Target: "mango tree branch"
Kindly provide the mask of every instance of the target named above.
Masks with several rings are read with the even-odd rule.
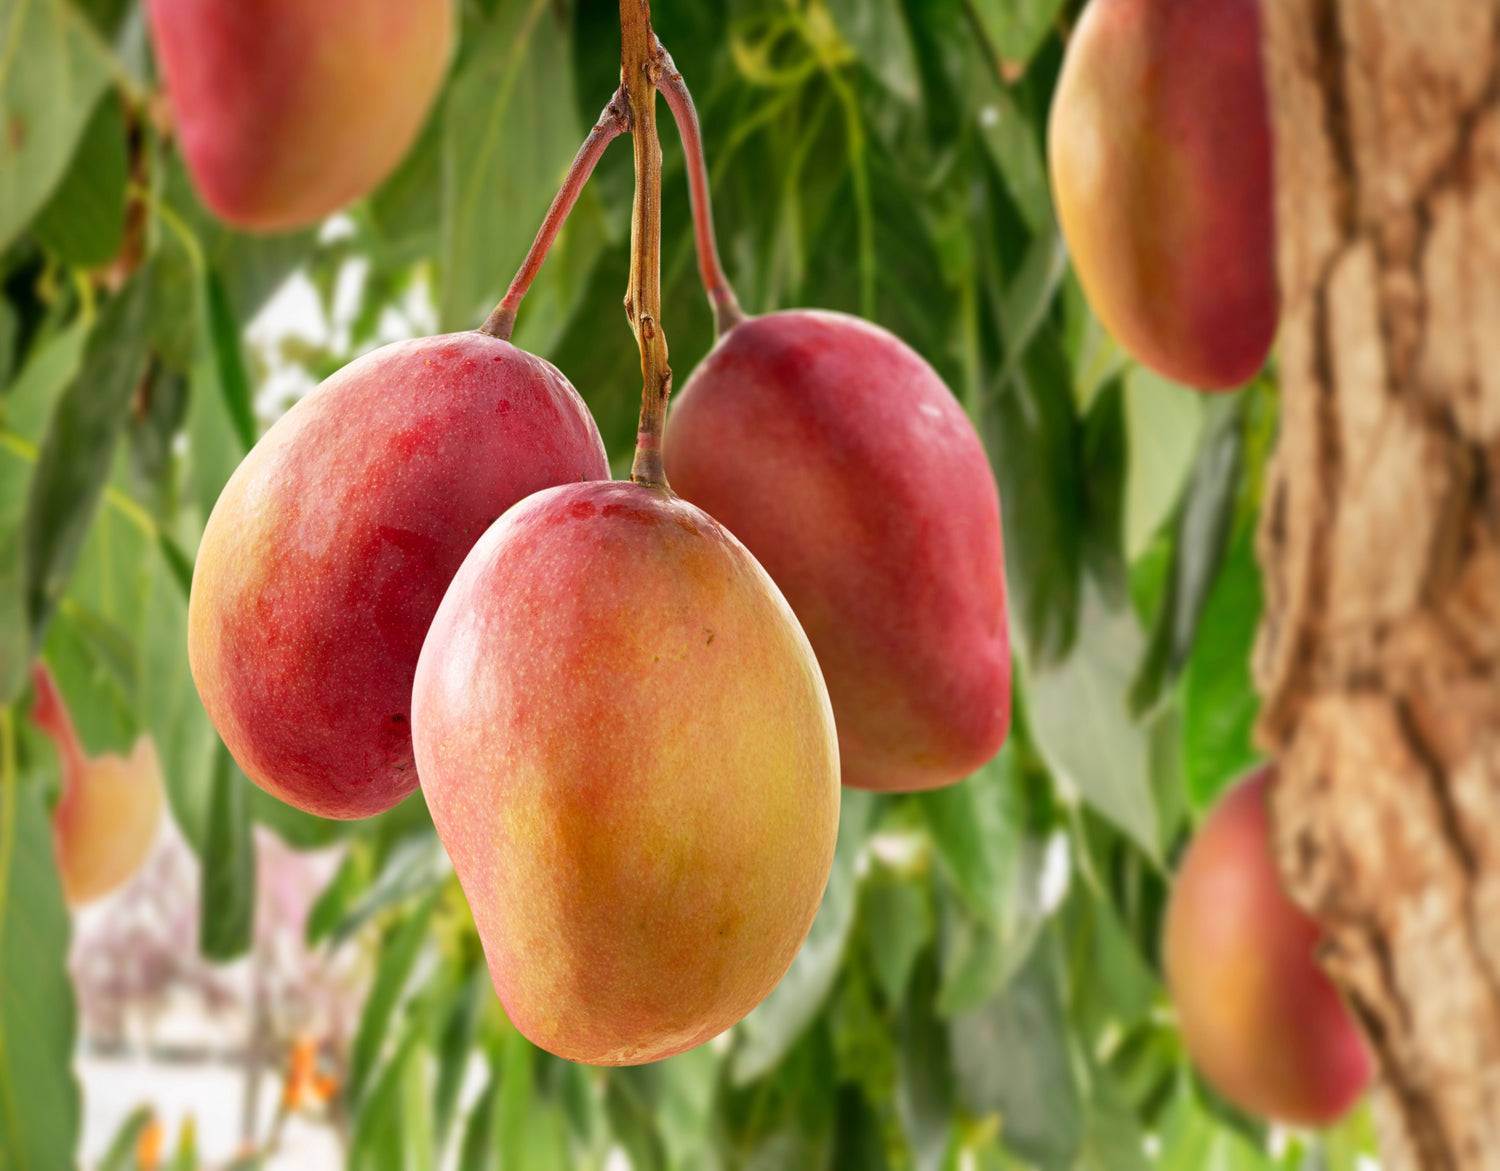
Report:
[[[715,234],[709,185],[699,118],[689,90],[670,55],[658,40],[656,44],[661,68],[659,86],[673,115],[683,143],[689,180],[697,250],[704,288],[714,308],[717,330],[720,337],[745,318],[722,267]]]
[[[630,280],[624,305],[640,348],[644,386],[636,453],[631,478],[636,484],[659,489],[668,488],[660,453],[671,382],[667,342],[660,323],[661,187],[661,153],[655,117],[656,86],[662,72],[650,23],[649,0],[621,0],[622,56],[622,87],[628,100],[634,146],[636,185],[632,220]]]
[[[609,143],[616,137],[630,129],[630,114],[622,87],[614,94],[585,140],[571,165],[561,188],[555,197],[533,244],[504,297],[480,328],[481,332],[508,342],[512,334],[519,306],[541,268],[547,253]]]

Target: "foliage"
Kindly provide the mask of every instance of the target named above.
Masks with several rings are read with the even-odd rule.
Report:
[[[51,662],[91,751],[123,750],[144,730],[158,741],[176,822],[203,861],[201,950],[223,960],[249,946],[256,891],[250,828],[258,820],[298,848],[346,842],[346,860],[313,910],[308,935],[330,950],[367,942],[376,950],[374,984],[340,1074],[351,1166],[500,1168],[598,1167],[617,1146],[639,1171],[660,1168],[1287,1168],[1349,1169],[1370,1144],[1359,1121],[1325,1140],[1268,1134],[1223,1108],[1190,1074],[1162,988],[1156,941],[1170,869],[1193,820],[1246,764],[1256,704],[1246,664],[1260,605],[1251,541],[1276,403],[1270,382],[1209,402],[1131,367],[1094,319],[1070,273],[1046,193],[1043,123],[1075,0],[657,0],[654,25],[696,92],[709,152],[723,252],[747,310],[812,305],[863,313],[891,328],[931,360],[976,420],[1002,491],[1017,676],[1016,726],[1002,755],[962,785],[935,794],[881,799],[846,791],[836,870],[811,938],[781,988],[721,1041],[651,1067],[605,1071],[574,1066],[533,1048],[503,1019],[465,908],[419,798],[368,824],[329,825],[280,806],[248,785],[208,725],[186,667],[186,586],[207,511],[247,445],[285,408],[273,373],[301,369],[312,382],[387,337],[476,324],[507,284],[587,123],[617,83],[618,13],[606,0],[463,0],[461,44],[442,101],[405,163],[378,191],[325,231],[259,240],[217,226],[199,206],[148,102],[154,86],[137,0],[0,0],[0,676],[7,712],[0,862],[0,1169],[72,1166],[80,1112],[70,1070],[73,1007],[60,977],[69,925],[43,843],[52,758],[23,735],[25,664],[38,650]],[[629,245],[631,158],[619,145],[607,155],[522,311],[516,341],[559,364],[591,405],[617,470],[629,463],[640,387],[639,361],[621,309]],[[712,319],[698,284],[681,150],[665,129],[663,312],[679,386],[712,343]],[[287,341],[274,353],[247,344],[246,326],[292,273],[304,274],[335,326],[326,342]],[[137,1115],[110,1165],[127,1165]]]

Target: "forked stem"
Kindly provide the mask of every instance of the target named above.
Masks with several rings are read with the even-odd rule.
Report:
[[[714,309],[717,331],[720,337],[746,319],[722,266],[715,233],[709,184],[700,123],[690,91],[667,50],[657,39],[656,47],[661,69],[659,87],[673,115],[683,144],[689,181],[696,245],[703,285]]]
[[[661,243],[661,152],[655,117],[656,88],[663,71],[651,25],[649,0],[620,0],[622,43],[622,87],[628,100],[634,149],[636,183],[632,217],[630,278],[624,305],[640,349],[643,378],[642,407],[631,479],[638,485],[669,491],[662,461],[662,439],[672,378],[668,360],[668,346],[661,324],[660,267]]]
[[[503,298],[480,328],[480,332],[507,341],[511,338],[519,307],[543,264],[549,250],[608,145],[615,138],[630,129],[631,116],[623,86],[612,97],[577,153],[563,182],[526,257]]]

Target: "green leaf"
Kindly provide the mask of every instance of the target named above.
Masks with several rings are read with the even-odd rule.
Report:
[[[1135,1115],[1108,1074],[1094,1066],[1090,1071],[1087,1105],[1087,1120],[1077,1165],[1078,1171],[1150,1171],[1154,1165],[1146,1156],[1143,1136]]]
[[[1037,947],[1028,962],[1001,995],[949,1022],[949,1036],[960,1101],[976,1116],[999,1113],[1002,1141],[1015,1152],[1046,1167],[1067,1167],[1080,1151],[1085,1118],[1084,1104],[1074,1070],[1059,989],[1060,975],[1051,945]]]
[[[1062,0],[970,0],[971,7],[997,55],[1006,65],[1018,66],[1026,64],[1046,38],[1062,6]]]
[[[19,323],[16,312],[8,300],[0,299],[0,391],[8,386],[17,354]]]
[[[989,87],[988,100],[979,108],[978,129],[980,139],[999,172],[1026,225],[1034,234],[1056,236],[1049,182],[1035,129],[1007,91],[997,86]]]
[[[402,1123],[402,1166],[405,1171],[435,1171],[435,1137],[430,1094],[428,1086],[426,1052],[420,1048],[413,1048],[401,1064],[400,1091],[400,1108]]]
[[[866,948],[875,977],[888,1005],[899,1005],[904,998],[907,983],[917,958],[933,937],[935,923],[925,886],[877,866],[861,887],[860,906]]]
[[[918,1171],[938,1171],[944,1164],[953,1132],[954,1089],[947,1029],[935,1010],[938,976],[934,955],[928,951],[918,965],[909,994],[896,1023],[897,1059],[896,1107]]]
[[[366,209],[372,226],[384,249],[399,257],[417,256],[436,251],[438,243],[438,226],[441,220],[443,167],[442,158],[445,124],[444,99],[440,99],[415,143],[396,170],[367,200]]]
[[[70,924],[52,854],[52,836],[40,783],[16,778],[13,713],[0,710],[0,1170],[29,1171],[75,1166],[80,1127],[80,1095],[71,1064],[76,1038],[75,1001],[67,966]]]
[[[331,943],[336,948],[373,918],[419,895],[432,895],[452,874],[451,864],[435,831],[429,831],[405,836],[392,850],[375,881],[332,932]]]
[[[438,1071],[433,1091],[432,1121],[437,1143],[445,1143],[455,1115],[482,1011],[494,996],[487,966],[480,962],[473,965],[468,977],[449,1008],[437,1038]]]
[[[942,977],[937,1010],[946,1016],[968,1011],[1002,991],[1031,953],[1045,921],[1039,891],[1044,855],[1039,843],[1028,839],[1018,852],[1017,867],[1023,871],[1016,898],[1008,923],[1002,928],[973,912],[963,900],[950,894],[940,900],[941,918],[940,952]]]
[[[1007,356],[1006,373],[1016,369],[1040,331],[1067,272],[1067,254],[1060,232],[1049,219],[1044,230],[1033,239],[1014,278],[1007,286],[999,307],[1000,320]]]
[[[94,1171],[136,1171],[135,1151],[140,1137],[156,1118],[151,1106],[142,1106],[133,1111],[122,1123]]]
[[[1157,1165],[1160,1171],[1274,1171],[1275,1165],[1268,1155],[1233,1129],[1225,1126],[1201,1106],[1185,1078],[1184,1084],[1164,1123],[1161,1136],[1161,1150]]]
[[[134,643],[127,633],[68,597],[51,627],[42,652],[70,706],[79,736],[89,751],[128,754],[140,730],[134,716],[133,701],[139,690],[139,668]]]
[[[1145,1018],[1162,992],[1160,981],[1134,946],[1106,896],[1080,882],[1075,884],[1062,914],[1070,992],[1070,1009],[1073,1019],[1087,1036],[1098,1037],[1111,1027],[1129,1026]]]
[[[213,346],[205,343],[191,370],[188,427],[190,471],[195,500],[205,524],[224,488],[249,449],[244,440],[245,420],[235,421],[230,404],[231,395],[225,391],[219,359]],[[249,424],[253,432],[253,418]]]
[[[711,1163],[714,1146],[713,1114],[721,1060],[712,1045],[702,1045],[657,1064],[661,1077],[656,1117],[671,1167],[698,1167]]]
[[[43,206],[66,171],[77,142],[108,79],[108,63],[94,33],[68,0],[0,0],[0,251],[4,251]]]
[[[209,834],[214,768],[220,741],[199,698],[190,671],[187,652],[187,600],[165,558],[157,558],[150,571],[145,620],[141,634],[141,686],[138,708],[144,724],[153,736],[161,760],[169,802],[177,825],[201,860]]]
[[[496,1134],[501,1169],[524,1168],[539,1171],[569,1171],[570,1165],[565,1128],[559,1110],[538,1095],[535,1076],[538,1050],[517,1031],[511,1030],[504,1042],[503,1069],[497,1105]],[[634,1171],[651,1171],[650,1165],[637,1163]]]
[[[39,640],[62,592],[109,475],[115,447],[126,420],[131,400],[145,370],[149,281],[139,274],[103,310],[86,347],[80,371],[58,403],[41,450],[31,486],[23,528],[27,611],[34,646]]]
[[[880,1121],[860,1087],[852,1083],[844,1083],[838,1088],[835,1107],[833,1152],[831,1165],[845,1171],[887,1171],[889,1165],[880,1128]]]
[[[1183,749],[1187,792],[1195,810],[1205,812],[1229,784],[1262,758],[1251,739],[1261,702],[1252,682],[1250,663],[1262,607],[1262,584],[1254,549],[1254,527],[1246,526],[1230,549],[1208,595],[1182,681]]]
[[[1044,665],[1060,661],[1071,646],[1077,630],[1082,552],[1080,536],[1083,526],[1081,431],[1070,392],[1067,365],[1054,343],[1046,340],[1030,349],[1024,361],[987,396],[980,413],[979,428],[999,486],[1003,507],[1007,582],[1019,648],[1032,663]]]
[[[93,269],[107,264],[119,253],[124,237],[128,172],[128,145],[123,106],[118,93],[111,91],[99,102],[82,135],[69,170],[34,223],[33,230],[45,246],[64,263]]]
[[[501,1072],[495,1067],[485,1088],[470,1111],[459,1148],[458,1171],[492,1171],[496,1166],[497,1146],[493,1135],[500,1090]]]
[[[390,1020],[407,985],[426,938],[426,930],[440,892],[434,891],[388,932],[382,946],[374,981],[362,1012],[350,1053],[347,1092],[352,1107],[358,1110],[370,1076],[386,1040]]]
[[[963,782],[917,795],[916,799],[923,811],[939,861],[952,884],[974,912],[998,928],[1013,922],[1022,881],[1021,853],[1026,834],[1024,804],[1015,767],[1015,747],[1012,741],[988,764]]]
[[[1333,1127],[1320,1133],[1318,1142],[1322,1156],[1321,1171],[1362,1171],[1378,1159],[1378,1145],[1372,1110],[1367,1101],[1357,1107],[1352,1113]]]
[[[1129,455],[1125,502],[1125,554],[1133,562],[1173,510],[1190,474],[1205,423],[1205,411],[1200,394],[1166,380],[1143,366],[1136,366],[1125,376],[1124,389]]]
[[[189,1116],[183,1121],[179,1134],[178,1144],[168,1171],[199,1171],[200,1166],[198,1157],[196,1124],[193,1117]]]
[[[354,900],[366,889],[369,879],[369,851],[364,842],[355,842],[345,855],[338,869],[310,909],[305,930],[305,938],[309,947],[314,947],[328,937],[347,914]]]
[[[1166,593],[1152,636],[1151,646],[1132,694],[1133,709],[1147,711],[1179,674],[1193,649],[1205,603],[1218,575],[1233,529],[1243,461],[1240,415],[1236,402],[1220,402],[1212,413],[1208,436],[1197,456],[1185,500],[1178,518]]]
[[[210,346],[217,375],[218,386],[242,449],[247,452],[256,442],[257,427],[254,415],[250,382],[240,345],[240,325],[232,309],[222,279],[211,268],[205,276],[205,301]]]
[[[567,35],[550,0],[503,0],[494,18],[470,49],[448,92],[444,112],[440,320],[443,330],[472,328],[499,299],[525,255],[582,137],[572,99],[571,60]]]
[[[350,1096],[354,1118],[353,1133],[349,1143],[348,1171],[407,1171],[407,1131],[403,1098],[408,1064],[421,1058],[421,1021],[414,1019],[408,1021],[393,1045],[394,1053],[370,1091],[360,1101]]]
[[[24,603],[24,582],[21,537],[25,498],[32,475],[33,464],[8,447],[0,448],[0,694],[17,694],[24,687],[33,651]]]
[[[661,1071],[653,1066],[616,1069],[609,1076],[606,1091],[606,1109],[613,1137],[621,1144],[629,1158],[633,1171],[666,1171],[667,1160],[664,1142],[655,1121],[656,1104],[660,1094]]]
[[[1080,535],[1084,573],[1092,576],[1106,602],[1113,604],[1130,593],[1130,580],[1123,544],[1127,457],[1124,397],[1119,382],[1100,388],[1083,420],[1082,465],[1085,470],[1083,531]]]
[[[898,0],[829,0],[829,9],[841,33],[866,67],[896,96],[907,102],[915,101],[920,94],[915,58],[905,18]]]
[[[1130,606],[1107,607],[1091,579],[1085,585],[1081,627],[1076,648],[1060,666],[1025,674],[1027,709],[1035,742],[1065,793],[1082,798],[1130,835],[1153,858],[1160,858],[1160,818],[1155,795],[1151,737],[1148,725],[1133,718],[1127,701],[1131,682],[1144,649],[1144,636]]]
[[[1063,284],[1062,295],[1066,323],[1064,329],[1066,352],[1073,369],[1073,395],[1079,411],[1088,411],[1097,393],[1125,370],[1129,364],[1128,356],[1099,321],[1085,295],[1074,271],[1070,269]]]
[[[202,854],[201,883],[200,948],[204,957],[221,962],[236,958],[249,950],[252,939],[255,910],[255,860],[249,812],[248,790],[250,783],[223,745],[219,746],[214,763],[206,841]]]
[[[93,313],[87,311],[78,313],[71,323],[34,347],[4,399],[5,428],[38,445],[45,434],[48,421],[62,394],[74,380],[82,362],[84,347],[94,323]]]
[[[247,323],[291,272],[315,254],[317,231],[255,237],[233,231],[214,218],[198,201],[178,152],[173,152],[166,157],[164,201],[174,218],[163,215],[164,226],[154,262],[152,336],[162,360],[181,374],[190,371],[199,356],[208,330],[203,299],[207,271],[216,275],[235,321]]]
[[[740,1023],[741,1042],[732,1059],[732,1079],[737,1086],[755,1080],[779,1063],[819,1012],[831,989],[841,963],[856,909],[855,861],[863,848],[876,801],[868,791],[844,789],[833,868],[822,902],[807,938],[784,978],[765,1000]]]

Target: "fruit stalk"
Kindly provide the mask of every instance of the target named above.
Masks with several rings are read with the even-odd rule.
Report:
[[[622,60],[622,86],[628,102],[633,137],[636,182],[632,221],[630,278],[624,305],[641,352],[643,379],[642,408],[631,481],[657,490],[668,488],[660,452],[672,377],[668,361],[668,346],[660,323],[661,183],[661,153],[655,115],[656,88],[663,71],[651,25],[649,0],[621,0]]]
[[[623,86],[612,97],[577,153],[562,184],[526,257],[503,298],[480,328],[480,332],[504,341],[510,341],[519,307],[544,262],[548,252],[608,145],[617,137],[630,129],[631,117]]]
[[[674,117],[684,149],[688,173],[697,251],[704,288],[714,308],[717,331],[720,337],[746,319],[722,267],[714,227],[709,184],[700,124],[690,91],[670,55],[658,40],[656,44],[661,73],[658,85]]]

